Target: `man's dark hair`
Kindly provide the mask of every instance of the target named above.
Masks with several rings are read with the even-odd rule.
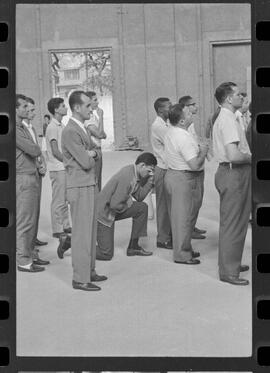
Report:
[[[69,105],[72,112],[73,110],[75,105],[82,105],[83,103],[83,102],[81,98],[82,95],[86,95],[85,91],[79,90],[77,91],[72,92],[69,98]]]
[[[168,117],[169,120],[172,125],[175,126],[179,123],[180,119],[182,119],[184,115],[183,110],[183,104],[176,104],[172,106],[169,112]]]
[[[44,115],[44,119],[47,118],[50,120],[51,119],[50,115],[46,114]]]
[[[27,97],[25,95],[21,94],[16,94],[16,108],[20,106],[19,100],[22,100],[27,101]]]
[[[88,91],[84,93],[91,99],[95,96],[96,96],[96,92],[92,91]]]
[[[154,108],[156,112],[157,113],[158,113],[158,109],[163,107],[164,103],[170,101],[170,99],[169,98],[161,97],[157,99],[156,100],[154,103]]]
[[[185,95],[187,96],[183,96],[180,98],[179,99],[178,103],[184,106],[186,106],[191,99],[192,101],[192,97],[189,95]]]
[[[55,114],[55,109],[59,108],[60,104],[64,102],[64,99],[59,97],[55,97],[57,98],[52,98],[48,101],[47,106],[49,112],[53,115]],[[47,115],[45,115],[44,118],[47,116],[47,117],[51,118]]]
[[[35,105],[35,101],[31,98],[30,97],[26,97],[26,101],[31,104],[34,105]]]
[[[238,86],[234,83],[232,82],[224,82],[217,87],[215,93],[215,97],[218,103],[221,105],[223,104],[228,96],[233,93],[233,87],[234,87]]]
[[[151,153],[149,152],[145,152],[141,154],[137,157],[137,158],[135,162],[136,165],[140,163],[145,163],[145,165],[150,166],[156,166],[157,164],[157,160],[155,156]]]

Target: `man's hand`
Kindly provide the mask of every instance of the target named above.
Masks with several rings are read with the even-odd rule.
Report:
[[[209,144],[207,143],[202,143],[200,144],[199,145],[199,146],[201,154],[202,154],[206,155],[209,149]]]
[[[102,109],[99,107],[97,107],[96,111],[99,117],[103,117],[104,113],[103,109]]]
[[[89,150],[91,151],[87,151],[89,156],[95,158],[97,157],[97,152],[94,150]]]
[[[47,170],[45,165],[43,163],[38,169],[38,171],[41,176],[45,176]]]

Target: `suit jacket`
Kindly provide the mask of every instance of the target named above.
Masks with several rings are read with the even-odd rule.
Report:
[[[151,179],[137,179],[135,173],[135,169],[134,165],[129,165],[124,167],[112,177],[102,189],[98,196],[98,220],[103,224],[107,226],[112,226],[117,213],[122,213],[130,207],[131,196],[140,202],[145,198],[152,188],[153,184]]]
[[[66,171],[67,188],[82,187],[96,185],[95,170],[95,161],[92,156],[91,158],[87,151],[92,149],[92,145],[89,137],[79,125],[71,118],[63,130],[61,139],[62,147],[63,161]]]
[[[38,144],[34,142],[34,141],[30,133],[27,129],[23,124],[17,124],[16,127],[16,172],[19,174],[32,174],[36,173],[37,169],[37,157],[41,156],[41,150]]]

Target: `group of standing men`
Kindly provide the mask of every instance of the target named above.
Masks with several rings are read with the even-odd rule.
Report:
[[[184,96],[180,98],[178,104],[172,105],[170,100],[164,97],[157,99],[154,105],[158,116],[152,126],[151,141],[158,162],[155,172],[155,183],[157,207],[157,225],[158,231],[157,246],[173,250],[174,262],[191,265],[200,264],[199,257],[200,253],[193,250],[191,243],[191,238],[204,238],[205,231],[198,229],[195,225],[202,202],[204,190],[204,162],[209,156],[210,137],[213,149],[213,154],[219,165],[215,177],[215,184],[220,197],[219,262],[219,276],[221,281],[236,285],[248,285],[248,280],[242,278],[238,275],[250,268],[246,265],[241,265],[242,255],[247,231],[251,208],[251,153],[246,134],[248,125],[245,121],[245,113],[248,107],[246,94],[240,92],[236,84],[232,82],[224,82],[215,90],[215,97],[219,106],[218,110],[210,119],[207,126],[200,131],[196,130],[193,120],[193,116],[197,111],[196,104],[191,96]]]
[[[173,250],[174,263],[199,264],[200,253],[192,249],[191,238],[203,239],[206,232],[195,226],[203,198],[204,176],[204,162],[209,150],[209,143],[201,140],[193,122],[193,116],[198,111],[192,96],[183,96],[176,105],[172,105],[168,98],[160,98],[155,101],[156,119],[152,126],[151,140],[154,154],[146,152],[141,154],[133,165],[126,166],[118,171],[101,190],[102,155],[101,139],[106,138],[103,123],[103,112],[98,106],[97,96],[94,92],[74,91],[69,98],[69,104],[72,115],[65,127],[61,119],[68,113],[62,98],[51,98],[47,104],[52,118],[46,130],[47,165],[52,185],[51,215],[53,235],[60,240],[57,252],[60,259],[71,245],[73,273],[72,288],[86,291],[101,290],[94,282],[106,281],[107,277],[96,273],[95,260],[111,260],[114,253],[114,221],[132,217],[133,221],[131,235],[127,250],[127,256],[149,256],[153,254],[141,247],[138,242],[139,238],[147,235],[148,206],[143,200],[154,188],[156,193],[157,217],[157,247]],[[239,272],[248,270],[248,266],[241,265],[241,261],[250,210],[250,152],[246,141],[244,128],[236,118],[235,112],[242,107],[243,97],[234,83],[228,82],[217,87],[215,96],[220,106],[212,131],[214,155],[220,163],[216,176],[216,186],[220,195],[219,271],[221,280],[237,285],[247,285],[248,281],[239,277]],[[47,170],[36,136],[23,122],[29,117],[29,98],[22,95],[16,95],[16,125],[17,209],[17,269],[26,272],[41,272],[49,262],[40,259],[35,246],[39,215],[41,178]],[[69,219],[68,204],[71,212],[72,228]]]

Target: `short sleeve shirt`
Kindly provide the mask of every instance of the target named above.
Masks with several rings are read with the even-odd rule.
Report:
[[[176,170],[191,170],[191,169],[187,162],[194,158],[198,156],[199,152],[199,147],[197,143],[191,134],[187,130],[177,127],[171,126],[168,131],[165,137],[165,155],[168,164],[168,168]]]
[[[230,162],[226,154],[226,145],[233,143],[238,143],[238,147],[241,152],[241,144],[242,146],[241,137],[241,131],[243,131],[241,127],[237,122],[235,113],[226,108],[221,108],[220,112],[214,124],[213,129],[213,151],[215,159],[219,162]]]
[[[156,156],[157,160],[157,166],[163,169],[167,169],[167,162],[165,158],[164,149],[164,142],[165,136],[169,128],[169,125],[159,116],[157,116],[151,127],[151,142],[154,154]]]
[[[96,114],[94,110],[93,112],[90,116],[90,119],[84,123],[86,128],[88,125],[95,125],[98,129],[99,125],[99,118],[97,114]],[[92,135],[91,138],[91,139],[96,146],[101,147],[101,139],[98,138]]]
[[[58,122],[55,118],[52,118],[52,119],[46,130],[46,144],[47,148],[48,160],[47,166],[49,171],[61,171],[65,170],[64,166],[62,162],[55,158],[52,152],[51,143],[52,140],[56,140],[58,147],[59,151],[62,152],[61,145],[61,139],[62,133],[64,126],[63,124]]]

